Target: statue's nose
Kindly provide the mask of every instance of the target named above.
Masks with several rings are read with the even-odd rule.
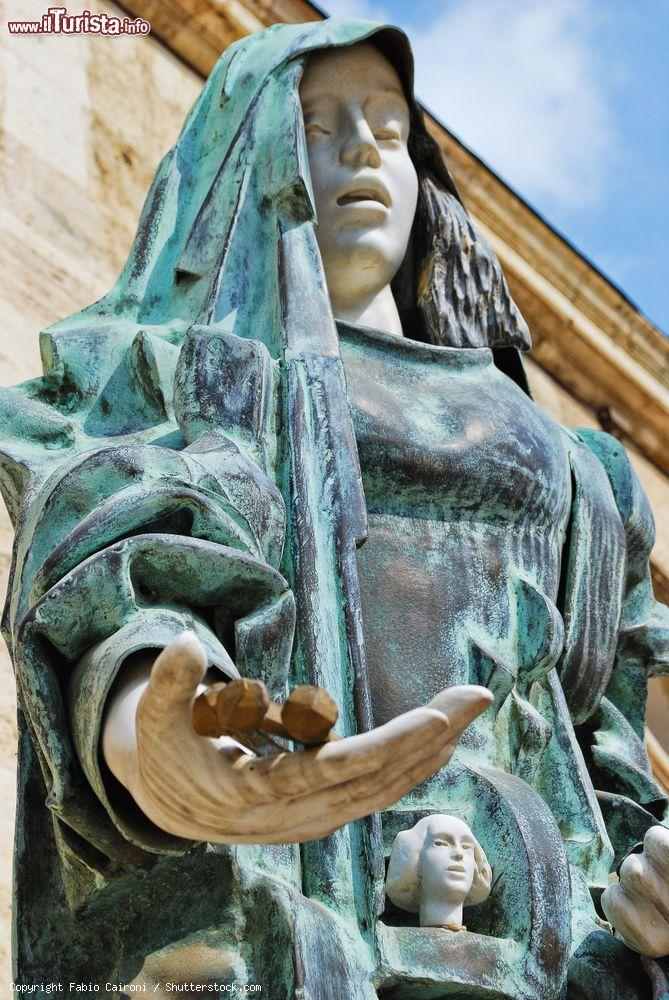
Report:
[[[340,158],[343,163],[349,166],[366,166],[377,168],[381,165],[381,158],[379,149],[373,133],[363,114],[352,115],[349,121],[349,133],[342,147]]]

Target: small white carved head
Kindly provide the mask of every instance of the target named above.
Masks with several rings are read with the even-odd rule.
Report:
[[[492,873],[485,854],[469,827],[457,817],[436,813],[421,820],[411,829],[398,834],[393,844],[386,884],[388,895],[394,904],[407,911],[419,913],[421,926],[456,926],[462,923],[462,905],[474,905],[486,899],[490,892]]]

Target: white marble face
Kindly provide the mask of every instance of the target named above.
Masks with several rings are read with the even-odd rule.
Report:
[[[317,237],[333,306],[337,317],[363,321],[360,314],[386,290],[405,256],[416,207],[418,187],[416,171],[407,148],[410,123],[409,109],[400,80],[391,63],[371,44],[365,43],[315,54],[308,59],[300,89],[311,176],[318,220]]]
[[[463,903],[472,888],[477,866],[475,855],[476,840],[466,824],[452,817],[448,818],[449,822],[439,822],[443,817],[438,817],[431,827],[425,841],[420,860],[420,876],[422,885],[429,887],[432,893],[456,903]]]
[[[468,825],[456,817],[443,814],[435,814],[421,820],[412,828],[397,835],[391,853],[386,884],[389,898],[398,906],[411,912],[418,912],[421,926],[463,930],[463,906],[482,902],[490,893],[492,873],[484,852]]]

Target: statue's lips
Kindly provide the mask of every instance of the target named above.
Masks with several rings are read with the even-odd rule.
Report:
[[[390,207],[391,201],[390,195],[386,188],[382,184],[375,182],[376,183],[350,185],[341,191],[336,200],[340,207],[351,205],[366,206],[370,203],[381,206],[386,209]]]

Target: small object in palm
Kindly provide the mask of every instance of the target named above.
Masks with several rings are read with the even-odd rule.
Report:
[[[196,698],[193,708],[192,719],[193,727],[199,735],[211,737],[231,736],[259,753],[277,752],[283,749],[270,738],[276,736],[309,746],[315,746],[336,738],[331,731],[338,718],[336,703],[324,689],[309,685],[299,685],[293,689],[283,707],[270,699],[263,681],[241,678],[229,682],[214,684]]]
[[[327,740],[338,717],[338,709],[332,697],[322,688],[309,685],[299,685],[292,690],[281,711],[281,720],[291,738],[305,745],[321,744]]]

